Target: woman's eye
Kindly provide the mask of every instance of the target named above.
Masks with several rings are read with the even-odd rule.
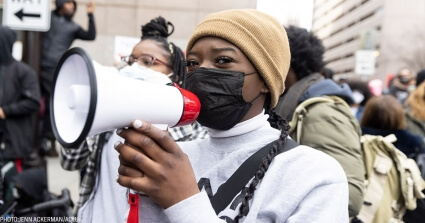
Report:
[[[216,57],[215,63],[222,64],[229,63],[234,61],[232,58],[228,57],[218,57],[217,59]]]
[[[186,67],[191,67],[199,65],[199,63],[193,60],[189,60],[187,61],[186,62]]]
[[[143,65],[148,66],[152,65],[151,64],[151,60],[142,59],[142,61],[141,61]]]

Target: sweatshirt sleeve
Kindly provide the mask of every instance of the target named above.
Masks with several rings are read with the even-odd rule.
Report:
[[[89,21],[88,26],[88,30],[86,31],[80,27],[77,33],[77,34],[76,38],[84,40],[94,40],[96,36],[96,28],[95,24],[94,15],[92,14],[88,14]]]
[[[201,192],[180,202],[164,210],[165,213],[171,222],[176,223],[192,223],[190,222],[196,223],[200,222],[207,223],[223,223],[227,222],[223,220],[216,215],[214,210],[211,205],[209,198],[205,192]]]

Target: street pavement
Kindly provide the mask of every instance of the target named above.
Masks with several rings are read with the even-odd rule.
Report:
[[[49,192],[59,195],[61,194],[62,189],[67,188],[70,190],[71,198],[75,205],[78,200],[78,190],[80,181],[79,178],[79,171],[67,171],[62,168],[59,161],[59,157],[47,157],[47,168],[48,186]]]

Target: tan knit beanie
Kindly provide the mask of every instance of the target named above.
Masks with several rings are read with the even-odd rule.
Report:
[[[208,15],[195,29],[188,43],[186,52],[189,52],[197,40],[203,37],[219,37],[237,46],[248,58],[255,67],[264,80],[270,91],[271,95],[271,102],[270,107],[272,108],[276,106],[280,95],[284,92],[284,83],[290,64],[290,52],[288,40],[286,32],[280,23],[276,19],[269,15],[254,9],[238,9],[234,10],[228,10],[215,13]]]

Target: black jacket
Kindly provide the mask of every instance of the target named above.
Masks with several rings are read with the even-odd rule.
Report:
[[[88,26],[88,30],[86,31],[72,21],[72,17],[67,17],[59,15],[56,10],[51,12],[51,22],[49,31],[42,33],[41,64],[40,83],[45,91],[49,92],[53,81],[54,70],[62,56],[70,47],[75,39],[90,40],[94,40],[96,36],[96,31],[94,18],[93,14],[88,14],[89,21]]]
[[[23,158],[27,157],[34,147],[35,121],[35,115],[39,108],[40,100],[40,90],[36,72],[25,63],[14,60],[11,56],[11,52],[13,41],[4,41],[6,37],[5,33],[14,32],[6,28],[0,29],[0,49],[11,49],[9,50],[0,50],[0,58],[9,58],[8,62],[2,61],[0,66],[3,72],[1,76],[0,85],[0,89],[3,93],[2,104],[1,106],[6,117],[3,123],[3,135],[5,148],[0,153],[0,158],[10,159]]]
[[[96,30],[95,25],[94,18],[93,14],[88,14],[89,22],[87,32],[78,25],[72,21],[72,18],[66,17],[59,15],[55,10],[51,14],[51,22],[49,31],[42,33],[42,44],[41,67],[51,68],[55,68],[57,64],[62,56],[69,48],[72,44],[75,39],[90,40],[94,40],[96,36]]]

